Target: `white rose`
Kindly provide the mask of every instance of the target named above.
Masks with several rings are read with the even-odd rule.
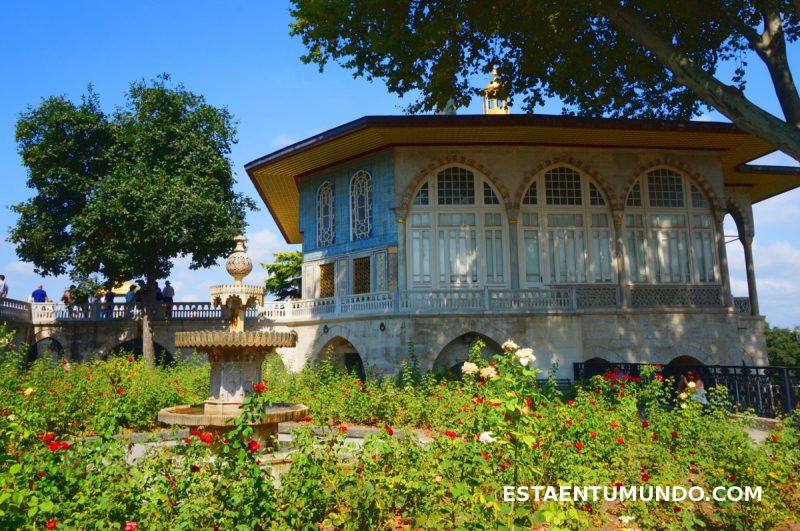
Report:
[[[688,397],[687,393],[683,392],[679,394],[679,398],[683,400],[687,399]]]
[[[690,389],[695,389],[696,387],[696,383],[692,381],[693,382],[688,382],[687,387]]]
[[[510,352],[514,352],[516,351],[521,347],[511,340],[508,340],[502,344],[501,348],[505,351]]]
[[[498,376],[497,370],[493,367],[489,366],[484,368],[480,370],[480,376],[485,380],[489,380],[494,378]]]
[[[479,370],[478,366],[474,363],[470,362],[465,362],[462,366],[461,370],[463,374],[470,375],[475,374],[479,372]]]
[[[487,431],[481,433],[478,438],[479,442],[489,444],[497,442],[496,438],[492,437],[492,431]]]
[[[682,409],[686,409],[687,408],[687,404],[685,403],[681,403],[681,407]]]
[[[535,356],[533,354],[533,349],[528,348],[518,350],[514,353],[514,357],[522,366],[527,367],[531,364],[536,360]]]

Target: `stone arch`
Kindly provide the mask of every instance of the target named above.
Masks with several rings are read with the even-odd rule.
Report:
[[[585,361],[584,363],[588,365],[610,365],[611,363],[610,361],[604,358],[598,357],[594,357]]]
[[[133,357],[138,359],[142,356],[143,348],[143,342],[142,338],[139,337],[126,340],[119,343],[102,356],[105,360],[110,355],[121,352],[125,352],[130,353]],[[174,362],[173,354],[168,351],[164,346],[154,341],[154,352],[157,365],[168,365]]]
[[[727,196],[726,201],[727,213],[730,214],[736,224],[740,238],[744,237],[752,239],[755,233],[753,220],[750,209],[746,208],[735,199]]]
[[[609,208],[613,211],[621,208],[621,203],[619,198],[608,181],[603,177],[593,168],[587,164],[577,159],[570,157],[558,157],[545,160],[534,169],[526,174],[523,181],[514,197],[513,207],[519,207],[525,194],[533,181],[546,171],[553,168],[561,166],[567,166],[587,176],[600,187],[608,202]]]
[[[488,361],[493,355],[502,353],[502,348],[498,342],[483,334],[472,331],[457,336],[447,343],[441,348],[432,365],[432,370],[436,372],[444,372],[449,370],[459,377],[461,372],[456,372],[459,367],[468,359],[471,347],[476,340],[480,339],[486,344],[482,352],[482,357]]]
[[[693,356],[685,355],[679,355],[669,361],[667,365],[673,367],[677,367],[690,365],[701,366],[706,365],[701,361]]]
[[[713,189],[710,183],[706,180],[704,176],[689,166],[678,160],[666,158],[660,158],[652,161],[638,168],[634,173],[624,184],[622,189],[623,193],[621,197],[621,205],[624,206],[631,188],[644,176],[650,171],[660,167],[670,169],[678,172],[686,177],[702,191],[708,201],[711,208],[715,213],[726,210],[720,198]]]
[[[56,361],[65,357],[65,350],[60,341],[48,334],[48,335],[37,340],[29,347],[26,363],[31,363],[40,358],[46,357],[54,361]],[[73,356],[70,361],[75,361]]]
[[[503,206],[507,209],[512,206],[512,201],[509,193],[505,185],[502,181],[492,174],[491,170],[484,165],[470,158],[465,157],[461,155],[448,155],[431,162],[419,171],[410,181],[406,187],[401,197],[401,201],[398,209],[399,215],[403,220],[407,215],[415,193],[422,183],[440,171],[450,166],[462,166],[471,171],[476,172],[490,181],[502,198]]]
[[[337,335],[325,342],[321,349],[317,354],[317,359],[323,359],[323,357],[330,355],[334,365],[340,369],[349,371],[354,373],[362,380],[366,379],[365,366],[360,353],[352,343],[344,337]]]

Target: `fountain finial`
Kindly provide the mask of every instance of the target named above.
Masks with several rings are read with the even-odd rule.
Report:
[[[228,257],[226,261],[226,270],[234,279],[234,285],[241,285],[244,278],[249,275],[253,268],[253,264],[246,251],[246,239],[244,235],[239,235],[234,238],[236,245],[234,250]]]

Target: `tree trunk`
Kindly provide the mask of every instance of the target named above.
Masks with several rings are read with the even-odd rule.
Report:
[[[702,100],[728,118],[739,128],[758,137],[800,161],[800,129],[781,120],[752,103],[737,88],[726,85],[698,66],[689,58],[677,50],[634,12],[612,0],[599,3],[600,13],[608,18],[619,30],[633,39],[653,54],[675,77],[677,81],[690,89]]]
[[[155,358],[152,320],[155,315],[156,307],[155,294],[156,280],[151,276],[147,276],[146,279],[145,293],[142,299],[143,304],[142,313],[142,354],[145,364],[150,367],[155,367]]]

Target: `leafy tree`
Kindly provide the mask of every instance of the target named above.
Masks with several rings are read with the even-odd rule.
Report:
[[[775,327],[771,327],[767,324],[765,331],[768,356],[769,364],[777,366],[789,366],[793,367],[800,366],[800,337],[798,337],[797,330],[793,331],[786,328]]]
[[[614,0],[539,2],[515,0],[446,0],[385,2],[342,0],[294,0],[292,34],[301,36],[309,52],[302,59],[323,68],[329,60],[336,60],[359,76],[384,79],[390,91],[401,95],[418,90],[421,98],[409,107],[410,111],[444,109],[451,98],[456,106],[465,106],[479,89],[470,85],[470,77],[478,73],[484,76],[496,65],[503,80],[503,89],[512,95],[521,95],[524,109],[530,111],[550,97],[560,97],[567,113],[621,117],[687,119],[699,113],[703,106],[716,109],[740,127],[800,160],[800,101],[789,64],[787,45],[800,36],[800,0],[718,0],[675,2],[652,0],[625,2]],[[755,57],[769,73],[784,119],[778,118],[748,100],[743,94],[749,63]]]
[[[261,263],[270,276],[265,280],[266,292],[275,296],[277,300],[297,299],[301,298],[302,264],[302,254],[298,251],[293,252],[280,252],[274,254],[275,259],[275,263]]]
[[[37,272],[46,275],[68,274],[77,281],[96,274],[108,286],[133,278],[144,277],[146,284],[143,313],[143,356],[148,363],[154,364],[152,318],[155,306],[155,281],[169,276],[175,257],[191,254],[193,269],[211,266],[233,248],[233,236],[244,231],[246,210],[256,208],[253,201],[233,191],[234,178],[229,157],[232,144],[236,142],[232,117],[226,109],[209,106],[202,97],[186,90],[182,85],[168,86],[170,76],[163,75],[149,83],[142,81],[132,83],[123,106],[108,116],[101,110],[98,96],[90,88],[79,104],[62,96],[45,99],[40,105],[21,114],[15,131],[19,152],[28,171],[28,186],[36,192],[32,198],[11,208],[20,216],[10,235],[21,260],[34,263]]]

